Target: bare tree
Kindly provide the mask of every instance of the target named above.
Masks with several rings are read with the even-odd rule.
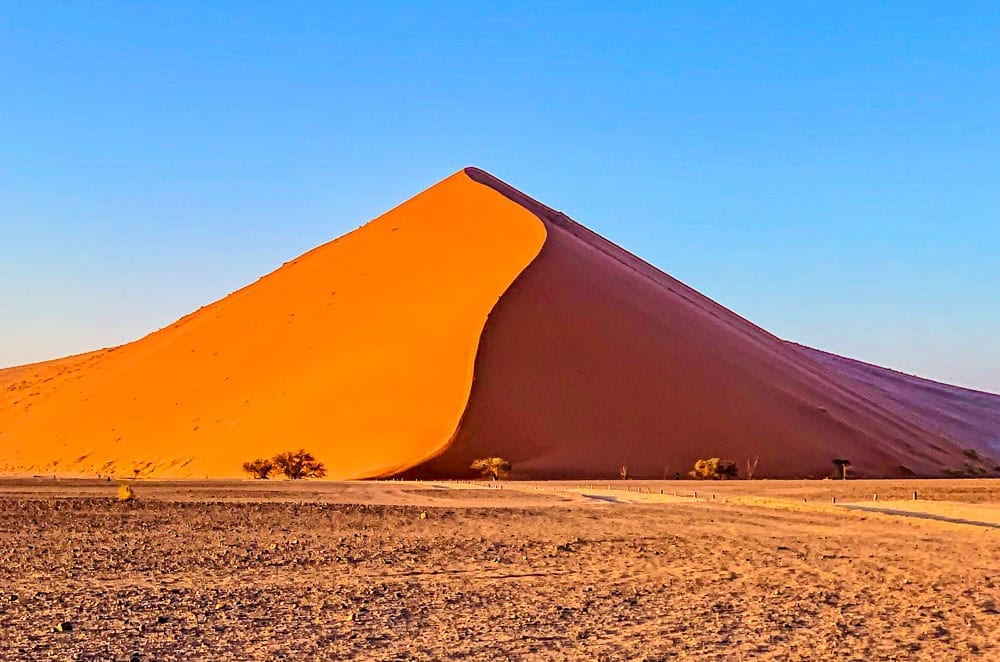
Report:
[[[746,472],[748,480],[752,480],[759,461],[759,456],[755,455],[752,461],[747,457],[746,464]]]
[[[842,480],[846,480],[848,468],[851,464],[849,459],[836,458],[832,461],[838,468]]]

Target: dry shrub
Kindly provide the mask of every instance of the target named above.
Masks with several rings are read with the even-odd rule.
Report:
[[[500,457],[487,457],[477,459],[472,462],[470,468],[479,472],[485,477],[495,481],[511,472],[512,467],[510,462]]]
[[[119,485],[117,495],[118,500],[122,502],[129,502],[135,500],[135,493],[133,489],[130,485],[123,483]]]
[[[715,480],[737,478],[737,466],[735,462],[718,458],[699,459],[695,464],[694,469],[690,472],[690,476],[697,479],[708,479]]]

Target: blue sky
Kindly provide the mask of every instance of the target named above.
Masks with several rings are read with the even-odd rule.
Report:
[[[993,3],[652,3],[545,3],[11,2],[0,2],[0,366],[39,360],[132,340],[254,280],[281,263],[370,219],[465,165],[478,165],[569,215],[782,337],[937,379],[1000,393],[1000,10]]]

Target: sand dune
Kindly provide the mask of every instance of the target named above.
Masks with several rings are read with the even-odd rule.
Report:
[[[0,471],[45,473],[141,475],[167,477],[239,476],[242,461],[289,448],[307,447],[325,462],[331,478],[373,476],[409,467],[441,449],[452,438],[468,398],[475,352],[487,315],[505,289],[538,252],[546,234],[535,216],[460,172],[363,227],[290,262],[259,281],[140,340],[117,349],[1,372],[0,382]]]
[[[623,463],[636,478],[686,472],[698,457],[721,456],[740,462],[757,456],[759,477],[816,477],[831,474],[833,457],[848,457],[859,476],[943,475],[943,471],[990,470],[1000,463],[1000,397],[930,382],[801,347],[779,339],[569,219],[475,168],[461,171],[355,232],[305,254],[256,283],[149,336],[119,348],[0,372],[0,472],[101,473],[171,477],[238,476],[241,461],[287,448],[307,447],[327,463],[332,479],[400,474],[420,477],[465,476],[472,458],[491,453],[509,458],[520,477],[615,476]]]
[[[811,358],[838,372],[855,390],[868,392],[870,398],[881,400],[907,418],[927,429],[937,430],[946,437],[961,441],[964,448],[974,450],[986,456],[1000,457],[1000,406],[996,395],[974,390],[951,386],[802,346],[796,346]]]
[[[858,474],[888,476],[906,474],[941,475],[943,467],[964,467],[963,448],[980,447],[981,435],[970,432],[991,427],[1000,411],[1000,397],[940,385],[940,393],[925,393],[923,403],[982,399],[974,409],[917,415],[876,388],[863,388],[838,364],[832,365],[770,334],[560,214],[527,197],[479,170],[470,175],[532,210],[545,224],[549,236],[539,255],[506,293],[486,326],[478,356],[472,396],[455,444],[414,473],[454,474],[484,450],[502,454],[527,475],[553,477],[614,475],[623,463],[637,477],[658,477],[688,470],[699,457],[720,456],[740,462],[759,456],[758,476],[823,476],[831,473],[833,457],[849,458]]]

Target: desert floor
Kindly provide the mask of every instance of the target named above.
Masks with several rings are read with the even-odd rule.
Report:
[[[0,480],[0,659],[143,659],[566,659],[920,659],[1000,658],[1000,480],[875,481],[587,482],[503,483],[501,490],[480,484],[399,482],[132,482],[138,500],[117,503],[114,483],[43,479]],[[54,631],[64,621],[71,631]]]

